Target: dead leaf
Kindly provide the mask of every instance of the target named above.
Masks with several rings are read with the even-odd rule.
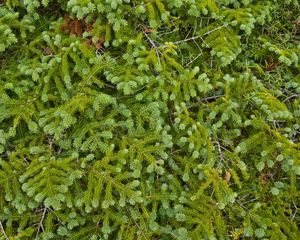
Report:
[[[226,170],[224,179],[228,184],[231,178],[231,174],[230,171],[227,171]]]

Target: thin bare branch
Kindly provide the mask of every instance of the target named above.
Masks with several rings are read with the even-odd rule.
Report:
[[[221,148],[221,143],[220,145],[219,139],[216,139],[216,142],[218,149],[220,160],[218,165],[217,168],[219,168],[222,163],[223,161],[224,163],[224,155]]]
[[[216,95],[214,96],[208,97],[200,99],[198,102],[192,103],[189,107],[188,105],[188,109],[199,106],[200,103],[211,100],[217,100],[215,99],[225,96],[223,95]]]
[[[291,218],[293,221],[296,216],[298,209],[297,205],[296,205],[294,201],[293,204],[295,208],[295,210],[294,214],[292,214]]]
[[[47,207],[44,207],[43,211],[42,216],[39,223],[36,235],[36,239],[35,237],[36,240],[39,239],[39,233],[42,228],[43,233],[44,232],[44,228],[43,223],[47,210]]]
[[[193,40],[200,38],[202,38],[204,36],[211,34],[211,33],[223,28],[228,26],[229,24],[230,26],[230,23],[227,23],[223,24],[223,25],[209,31],[201,35],[195,36],[190,38],[186,38],[186,39],[174,42],[172,42],[176,45],[179,44]]]
[[[179,30],[180,29],[176,28],[173,30],[168,32],[164,32],[157,35],[158,38],[164,35],[172,34],[173,33]]]
[[[9,240],[9,238],[6,233],[3,226],[1,220],[0,223],[0,228],[2,233],[6,240]]]
[[[160,64],[160,54],[162,54],[159,50],[156,44],[155,43],[148,35],[144,30],[143,32],[144,34],[150,43],[153,48],[155,49],[156,55],[158,59],[158,60]]]
[[[189,66],[191,64],[196,60],[202,55],[202,52],[200,53],[194,58],[183,67],[185,67]]]
[[[284,100],[283,99],[283,103],[293,98],[298,97],[300,96],[297,94],[293,94],[295,95],[292,95],[288,97]]]

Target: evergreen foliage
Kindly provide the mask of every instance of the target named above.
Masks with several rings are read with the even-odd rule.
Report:
[[[154,240],[246,239],[295,240],[300,239],[300,139],[300,3],[296,0],[67,0],[0,0],[0,239],[7,240],[27,239]]]

